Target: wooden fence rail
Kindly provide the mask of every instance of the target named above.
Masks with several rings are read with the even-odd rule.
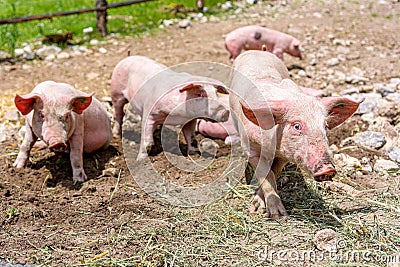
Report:
[[[35,15],[23,17],[19,17],[4,19],[0,19],[0,25],[5,24],[12,24],[30,21],[37,20],[48,19],[58,17],[91,12],[96,12],[97,24],[97,28],[101,35],[107,35],[107,18],[106,20],[107,14],[107,9],[116,8],[145,2],[154,1],[156,0],[134,0],[122,2],[118,2],[109,4],[108,5],[106,0],[95,0],[96,6],[95,8],[90,8],[78,10],[61,12],[52,13],[39,15]]]

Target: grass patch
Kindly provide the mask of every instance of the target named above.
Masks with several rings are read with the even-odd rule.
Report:
[[[73,15],[50,19],[32,21],[11,25],[0,25],[0,50],[6,50],[13,55],[15,47],[19,47],[24,43],[32,40],[41,39],[47,34],[64,33],[70,31],[73,33],[74,38],[81,39],[83,28],[93,27],[94,31],[92,38],[102,39],[96,30],[96,19],[94,13],[84,13],[86,14]],[[179,3],[170,0],[147,2],[108,10],[108,27],[109,33],[116,33],[124,35],[137,35],[158,28],[160,20],[178,17],[183,17],[182,13],[170,12],[171,8]],[[77,10],[94,7],[94,0],[40,0],[26,1],[0,0],[0,18],[9,18],[43,14],[65,11]],[[184,0],[178,2],[189,9],[195,10],[195,0]],[[209,13],[217,6],[218,0],[209,0],[205,3],[211,10]],[[108,0],[108,3],[121,2],[121,0]]]

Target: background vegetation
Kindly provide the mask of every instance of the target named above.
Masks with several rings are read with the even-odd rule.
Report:
[[[108,27],[109,33],[117,33],[125,35],[135,35],[158,28],[161,20],[182,16],[179,12],[171,12],[172,8],[178,4],[183,4],[186,8],[196,10],[195,0],[183,0],[177,3],[172,0],[162,0],[160,1],[154,1],[118,8],[108,10]],[[0,50],[7,50],[11,54],[14,49],[21,46],[25,42],[35,39],[41,39],[47,34],[64,33],[68,31],[73,31],[74,39],[82,37],[82,29],[92,26],[96,35],[96,18],[94,13],[86,13],[84,14],[67,16],[51,19],[39,20],[15,24],[0,25]],[[65,11],[77,10],[94,7],[94,0],[34,0],[30,1],[16,0],[0,0],[0,19],[43,14]],[[218,0],[206,0],[206,6],[211,8],[217,6]],[[122,0],[108,0],[107,3],[122,2]],[[99,34],[96,38],[100,38]]]

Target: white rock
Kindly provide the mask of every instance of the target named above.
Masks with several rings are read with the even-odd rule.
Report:
[[[341,153],[339,154],[335,154],[334,156],[334,160],[336,165],[341,168],[350,169],[357,169],[362,167],[361,163],[360,162],[357,158],[352,157],[346,154]]]
[[[94,32],[93,31],[93,27],[87,27],[89,28],[85,28],[82,30],[83,34],[86,34]]]
[[[185,19],[186,20],[181,20],[178,25],[180,29],[181,28],[185,28],[184,29],[189,27],[191,26],[191,22],[190,21]]]
[[[93,40],[90,40],[90,43],[89,41],[90,45],[95,46],[99,44],[100,43],[99,40],[95,39],[91,39]]]
[[[71,58],[71,55],[69,53],[65,52],[60,52],[62,53],[57,54],[57,58],[60,59],[67,59]]]
[[[337,235],[335,231],[331,229],[322,229],[316,233],[313,239],[313,242],[318,250],[325,251],[335,251],[336,249],[337,239]]]
[[[14,53],[16,57],[21,56],[23,55],[25,51],[23,50],[25,49],[19,48],[18,48],[14,50]]]
[[[47,56],[46,56],[44,60],[47,61],[52,61],[56,58],[55,54],[51,54]]]
[[[61,48],[58,48],[60,47],[54,45],[48,46],[44,46],[36,50],[36,54],[39,58],[44,59],[51,55],[53,55],[54,56],[53,60],[55,57],[54,54],[57,54],[61,52]]]
[[[328,66],[335,66],[339,64],[340,62],[338,58],[332,58],[328,60],[324,63]]]
[[[100,49],[99,47],[99,52],[103,54],[106,54],[108,52],[107,49],[106,49],[102,47]]]
[[[377,159],[374,165],[374,170],[377,172],[382,172],[384,173],[390,171],[395,171],[399,170],[399,166],[394,162],[390,160],[381,159]]]

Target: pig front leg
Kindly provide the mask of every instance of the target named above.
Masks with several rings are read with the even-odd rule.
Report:
[[[187,149],[187,154],[189,155],[194,154],[194,153],[199,151],[199,149],[193,146],[194,136],[195,129],[196,127],[197,119],[193,119],[186,124],[184,126],[182,129],[185,139],[187,143],[188,148]]]
[[[267,216],[273,219],[277,219],[283,216],[287,216],[288,214],[278,194],[277,195],[276,175],[273,170],[276,169],[277,164],[275,160],[270,170],[268,167],[270,165],[266,163],[269,161],[262,156],[260,162],[259,160],[261,158],[252,157],[249,160],[252,167],[257,166],[255,175],[260,182],[260,186],[252,200],[250,210],[251,213],[259,212],[262,213],[266,213]],[[262,177],[267,177],[263,180]]]
[[[83,164],[83,143],[84,131],[84,127],[85,126],[81,125],[75,128],[75,131],[71,137],[69,141],[70,149],[70,158],[73,174],[73,181],[84,182],[87,178],[87,177],[84,171]]]
[[[13,166],[17,168],[21,168],[24,167],[29,157],[31,149],[37,140],[38,138],[33,132],[31,127],[27,122],[26,124],[26,132],[17,157],[14,163],[13,162]]]

